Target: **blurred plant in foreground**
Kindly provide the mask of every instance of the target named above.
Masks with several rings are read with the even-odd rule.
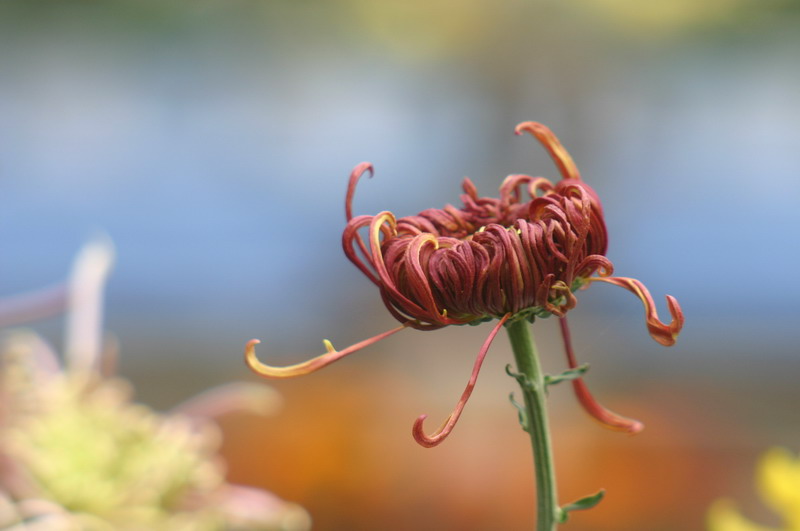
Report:
[[[784,525],[779,528],[767,527],[753,523],[739,513],[732,501],[725,499],[717,500],[711,507],[708,514],[708,531],[800,531],[800,457],[783,448],[771,448],[760,458],[757,474],[757,483],[759,492],[765,503],[782,517]]]
[[[286,503],[266,491],[226,483],[224,465],[216,453],[221,437],[213,418],[231,411],[244,410],[264,414],[274,410],[280,401],[274,390],[259,385],[231,384],[207,391],[174,408],[169,414],[160,414],[131,400],[132,388],[125,380],[112,376],[115,352],[113,343],[103,347],[101,320],[103,284],[113,261],[110,242],[89,243],[79,254],[68,287],[45,290],[53,296],[16,297],[3,307],[0,316],[14,322],[13,315],[47,315],[67,310],[64,365],[50,347],[33,332],[21,330],[6,333],[0,349],[0,528],[15,529],[143,530],[147,529],[192,530],[242,529],[295,531],[310,529],[310,518],[302,507]]]

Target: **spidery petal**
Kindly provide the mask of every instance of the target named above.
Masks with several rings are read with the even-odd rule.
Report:
[[[636,420],[627,418],[617,414],[605,408],[596,401],[589,391],[582,377],[572,381],[574,391],[580,403],[590,415],[604,425],[612,429],[623,431],[633,434],[640,432],[645,427],[642,423]],[[572,347],[570,333],[566,317],[560,317],[559,322],[569,366],[572,369],[578,368],[578,364]]]
[[[520,135],[524,132],[528,132],[538,140],[549,153],[558,168],[564,179],[570,179],[581,180],[580,173],[572,158],[553,132],[545,125],[535,122],[523,122],[518,125],[515,130],[516,135]]]
[[[406,328],[411,323],[405,323],[400,326],[355,344],[341,351],[337,351],[328,340],[323,341],[328,352],[304,362],[284,367],[275,367],[263,363],[256,357],[255,346],[261,342],[257,339],[253,339],[248,342],[245,348],[245,361],[249,368],[262,377],[277,379],[294,377],[312,373],[342,358],[373,344]]]
[[[412,429],[412,434],[415,439],[421,446],[429,448],[438,445],[448,436],[455,426],[474,388],[484,359],[493,341],[503,324],[512,316],[511,312],[503,316],[490,333],[479,352],[476,359],[471,376],[461,397],[455,408],[439,429],[429,436],[424,433],[423,424],[428,415],[424,414],[417,418]]]
[[[368,171],[371,178],[374,174],[374,169],[371,163],[367,162],[362,162],[355,166],[351,173],[348,184],[345,202],[346,219],[349,221],[353,218],[352,209],[352,203],[355,192],[356,186],[361,176]]]
[[[684,316],[677,299],[669,295],[665,296],[672,319],[669,324],[663,322],[659,319],[654,301],[648,289],[638,280],[626,277],[593,277],[586,280],[590,282],[600,281],[609,283],[626,289],[638,297],[644,305],[646,322],[650,335],[655,341],[664,346],[673,346],[684,324]]]

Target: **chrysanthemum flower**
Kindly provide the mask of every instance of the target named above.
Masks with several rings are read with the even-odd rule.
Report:
[[[433,330],[450,325],[474,324],[499,319],[478,354],[471,377],[455,410],[435,434],[428,436],[421,427],[425,416],[418,417],[413,429],[414,438],[424,446],[435,446],[450,433],[474,387],[482,361],[501,326],[515,319],[555,316],[559,317],[570,369],[579,368],[570,341],[566,313],[578,303],[574,292],[598,281],[623,287],[643,301],[648,332],[660,345],[671,346],[685,322],[676,298],[666,296],[672,320],[666,324],[659,319],[652,296],[641,282],[632,278],[612,276],[613,265],[606,255],[608,236],[599,195],[583,181],[574,161],[549,128],[533,121],[517,125],[516,134],[530,133],[546,148],[562,177],[555,183],[545,178],[519,174],[508,176],[499,187],[499,197],[481,197],[470,179],[463,180],[462,207],[429,208],[416,215],[397,219],[389,210],[371,215],[353,216],[352,202],[358,180],[365,173],[374,171],[370,163],[360,163],[351,173],[345,203],[347,223],[343,235],[344,253],[378,288],[387,309],[402,325],[337,352],[326,339],[326,353],[308,361],[287,367],[272,367],[257,360],[254,349],[259,340],[250,340],[245,351],[247,364],[259,375],[269,378],[285,378],[311,373],[405,328]],[[593,399],[581,377],[572,381],[580,402],[592,416],[611,427],[636,433],[643,425],[606,410]]]

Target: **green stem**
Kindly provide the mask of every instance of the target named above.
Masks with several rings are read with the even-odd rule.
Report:
[[[555,530],[560,519],[561,511],[558,504],[556,482],[549,431],[546,407],[546,383],[539,361],[529,321],[523,318],[519,318],[506,325],[519,372],[516,377],[523,391],[525,406],[524,428],[530,435],[533,452],[536,482],[537,508],[537,531],[550,531]]]

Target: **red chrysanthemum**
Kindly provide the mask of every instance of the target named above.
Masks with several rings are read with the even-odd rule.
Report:
[[[469,382],[454,412],[433,436],[424,435],[421,416],[412,430],[417,441],[426,447],[440,443],[452,430],[474,386],[483,359],[500,327],[511,319],[559,316],[570,368],[577,368],[565,314],[576,305],[575,291],[597,280],[617,285],[634,293],[644,304],[648,329],[654,340],[667,347],[673,344],[683,325],[683,315],[675,298],[666,296],[672,320],[668,325],[659,320],[653,299],[643,284],[632,278],[612,277],[613,265],[605,256],[608,240],[601,203],[596,193],[582,181],[575,163],[551,131],[541,123],[525,122],[516,127],[516,134],[527,132],[536,137],[551,155],[563,178],[555,184],[545,178],[511,174],[501,184],[498,198],[480,197],[470,179],[464,179],[461,209],[451,205],[398,219],[388,210],[373,216],[353,216],[351,205],[358,179],[365,173],[374,171],[369,163],[360,163],[351,173],[345,203],[347,222],[343,235],[344,254],[379,288],[385,306],[403,325],[338,352],[326,341],[327,353],[303,363],[283,368],[267,366],[255,357],[254,346],[259,340],[251,340],[246,349],[246,362],[256,373],[269,378],[291,377],[312,372],[406,327],[429,331],[453,324],[472,324],[499,319],[479,353]],[[632,432],[640,431],[642,424],[607,411],[591,397],[581,377],[572,381],[579,399],[590,414],[610,427]],[[360,233],[364,228],[367,232],[366,242]]]

